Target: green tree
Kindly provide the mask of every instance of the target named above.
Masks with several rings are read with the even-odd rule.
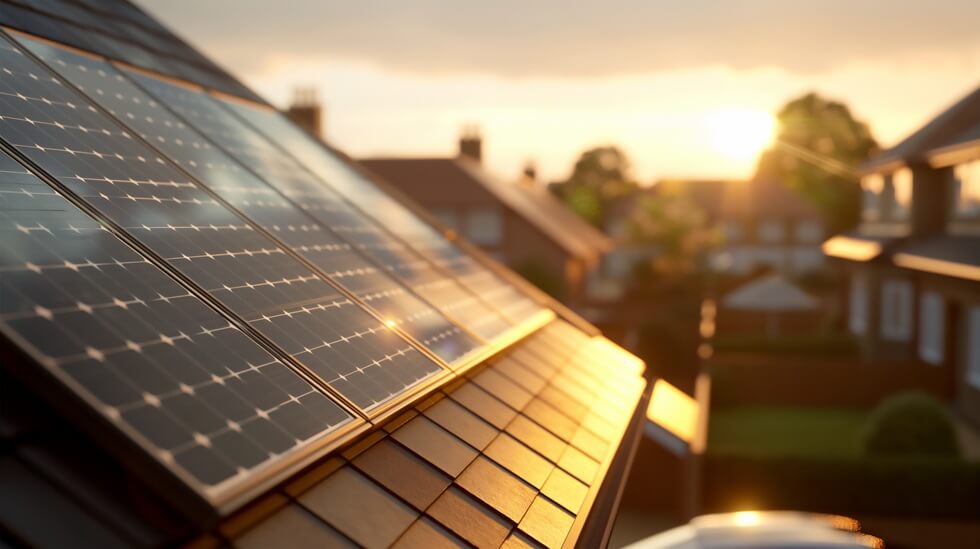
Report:
[[[639,197],[627,220],[630,242],[656,246],[657,252],[653,263],[647,267],[656,275],[689,275],[703,267],[708,251],[719,243],[719,235],[711,226],[707,214],[686,195],[682,184],[667,181],[658,184],[656,193]]]
[[[846,105],[809,93],[786,104],[778,113],[780,129],[776,145],[760,157],[756,177],[773,177],[780,178],[815,204],[823,214],[829,230],[839,232],[853,227],[860,219],[860,189],[852,170],[878,148],[867,125],[854,117]]]
[[[568,180],[551,184],[551,190],[582,218],[594,225],[601,228],[610,203],[616,199],[634,192],[638,186],[632,178],[630,162],[626,156],[617,146],[603,146],[590,149],[582,153],[575,164],[572,173]]]

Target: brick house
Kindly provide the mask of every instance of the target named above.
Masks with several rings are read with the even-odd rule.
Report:
[[[854,232],[828,240],[823,246],[827,255],[838,259],[850,278],[846,293],[848,329],[860,338],[865,356],[875,359],[914,361],[949,370],[956,409],[973,422],[980,423],[980,88],[960,100],[894,147],[875,156],[862,166],[863,222]]]
[[[481,139],[470,134],[460,140],[460,154],[456,157],[434,158],[369,158],[359,160],[362,165],[413,198],[446,226],[566,303],[573,305],[583,303],[603,255],[612,249],[612,242],[607,236],[578,217],[534,179],[533,173],[527,173],[517,182],[507,182],[493,176],[481,164]]]

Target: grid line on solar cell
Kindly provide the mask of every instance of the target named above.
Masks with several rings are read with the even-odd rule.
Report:
[[[128,72],[128,76],[200,131],[297,204],[333,233],[351,243],[374,261],[383,265],[388,273],[394,274],[414,288],[414,279],[437,276],[430,263],[422,259],[390,236],[377,224],[355,211],[352,206],[323,186],[321,182],[292,159],[284,155],[264,138],[224,109],[213,99],[203,93],[141,74]],[[457,321],[489,340],[509,327],[492,311],[460,288],[456,293],[418,293],[445,311],[452,310]]]
[[[407,293],[400,284],[375,268],[364,258],[347,248],[297,206],[286,200],[274,190],[181,121],[125,78],[109,63],[24,39],[24,44],[68,80],[150,143],[235,207],[248,215],[328,277],[344,286],[364,303],[368,303],[387,321],[404,330],[448,362],[457,361],[476,348],[476,342],[415,296]]]
[[[97,410],[203,495],[234,485],[260,466],[272,464],[285,453],[308,445],[353,418],[206,305],[4,153],[0,151],[0,330],[19,344]]]
[[[386,227],[392,227],[395,236],[438,266],[455,275],[465,287],[484,298],[511,319],[520,322],[543,310],[541,306],[480,264],[449,241],[446,237],[368,179],[344,163],[331,151],[291,123],[281,114],[265,107],[239,100],[224,100],[224,105],[279,146],[284,154],[292,156],[332,188],[339,191],[362,212],[377,219],[379,214],[384,213]]]
[[[21,120],[44,121],[78,126],[119,129],[116,123],[20,51],[10,47],[0,50],[0,68],[8,71],[0,84],[0,137],[105,218],[158,257],[177,258],[168,264],[198,287],[211,290],[210,297],[245,320],[255,330],[284,351],[309,370],[362,409],[371,409],[443,370],[437,364],[415,349],[406,353],[404,340],[319,277],[309,278],[311,271],[197,186],[190,179],[127,132],[77,132]],[[303,311],[302,318],[282,314],[274,324],[263,318],[268,312]],[[305,276],[304,282],[269,286],[270,281]],[[348,344],[354,331],[356,344]],[[319,352],[307,353],[314,346]]]

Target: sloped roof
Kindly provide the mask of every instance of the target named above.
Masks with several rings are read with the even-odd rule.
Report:
[[[943,167],[966,161],[974,160],[980,157],[980,120],[976,120],[973,126],[964,131],[948,143],[930,150],[927,154],[930,164],[936,167]]]
[[[816,299],[805,292],[797,286],[788,281],[780,273],[772,273],[752,280],[730,292],[722,298],[721,304],[723,308],[747,311],[774,312],[807,311],[816,309],[819,303]]]
[[[507,207],[536,227],[550,239],[570,254],[590,262],[595,261],[604,253],[612,249],[612,242],[607,236],[577,216],[543,187],[504,182],[490,174],[476,162],[466,158],[371,158],[358,160],[366,167],[394,185],[401,186],[426,182],[435,182],[448,187],[469,183],[483,187]]]
[[[778,178],[764,177],[745,181],[739,180],[663,180],[647,191],[654,195],[662,193],[678,193],[699,206],[712,218],[765,217],[779,217],[816,219],[821,217],[818,209],[803,196]]]
[[[389,546],[396,541],[431,546],[446,543],[493,546],[520,541],[547,547],[560,547],[567,536],[575,536],[609,467],[627,457],[618,447],[628,428],[640,425],[630,421],[644,384],[634,361],[612,349],[604,339],[579,338],[564,325],[556,323],[455,383],[445,387],[368,434],[271,491],[240,512],[206,531],[161,499],[121,463],[36,400],[27,389],[0,369],[0,478],[7,496],[0,501],[0,526],[18,542],[33,546],[173,546],[196,540],[248,549],[275,546]],[[36,517],[58,517],[58,528]]]
[[[125,0],[0,2],[0,86],[19,100],[0,102],[0,192],[0,269],[4,304],[0,321],[0,546],[174,546],[197,541],[203,546],[435,544],[438,540],[487,546],[517,540],[553,547],[589,538],[593,523],[609,524],[608,486],[622,482],[645,385],[640,359],[557,318],[555,312],[442,235],[346,160],[301,130]]]
[[[928,122],[896,145],[877,154],[860,166],[862,173],[872,173],[878,171],[889,171],[901,165],[925,161],[929,152],[957,142],[963,134],[980,121],[980,89],[979,87],[933,118]]]
[[[895,249],[895,263],[904,267],[969,280],[980,281],[980,237],[963,235],[945,235],[913,240]]]

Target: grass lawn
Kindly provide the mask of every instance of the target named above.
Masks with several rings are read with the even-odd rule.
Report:
[[[709,422],[708,452],[717,455],[728,455],[770,457],[852,458],[861,456],[860,438],[868,411],[831,408],[747,407],[727,410],[712,411]]]

